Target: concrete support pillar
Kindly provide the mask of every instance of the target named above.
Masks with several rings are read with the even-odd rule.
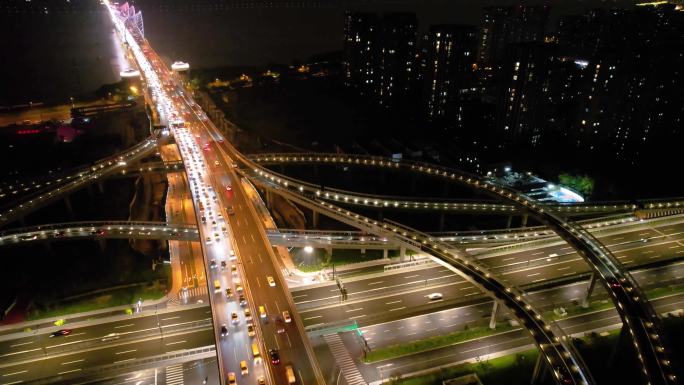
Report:
[[[439,232],[444,231],[445,221],[445,216],[446,216],[445,212],[441,212],[439,216]]]
[[[589,299],[592,294],[597,280],[596,273],[592,272],[590,279],[589,285],[588,285],[585,296],[583,299],[582,303],[582,307],[587,308],[589,307]]]
[[[496,327],[496,322],[498,306],[498,301],[494,300],[493,303],[490,319],[490,321],[489,325],[490,329],[495,329]]]
[[[386,248],[384,249],[383,250],[383,259],[388,259],[388,249]]]
[[[445,180],[443,184],[442,193],[442,197],[448,197],[449,195],[449,187],[450,185],[448,180]]]
[[[91,200],[91,201],[95,199],[95,195],[93,189],[93,185],[91,184],[90,183],[87,187],[87,191],[89,196]]]
[[[523,228],[527,226],[528,214],[526,213],[524,213],[521,218],[521,227],[523,227]]]
[[[99,181],[97,184],[99,193],[102,194],[104,194],[105,191],[104,184],[102,181]]]
[[[52,246],[52,242],[48,241],[43,242],[43,243],[46,254],[50,256],[53,256],[54,254]]]
[[[547,366],[544,359],[542,354],[539,354],[537,358],[531,379],[531,385],[536,385],[544,383],[544,379],[547,370]]]
[[[383,211],[381,208],[378,212],[378,221],[382,222],[384,220],[383,217]]]
[[[268,209],[272,209],[271,204],[272,204],[271,201],[272,197],[271,196],[272,192],[271,191],[267,189],[264,195],[265,195],[265,202]]]
[[[318,229],[319,225],[319,213],[316,211],[312,210],[312,217],[313,227],[314,229]]]
[[[64,198],[65,205],[69,214],[72,219],[74,218],[74,214],[69,195],[66,195]]]
[[[330,256],[332,256],[332,251],[333,251],[332,247],[328,246],[329,247],[325,247],[326,253]]]
[[[513,215],[509,215],[507,221],[506,229],[512,228],[511,227],[513,219]]]
[[[406,256],[406,250],[405,246],[400,246],[400,260],[403,262]]]
[[[618,341],[614,344],[610,354],[605,365],[609,368],[613,367],[617,362],[616,360],[621,351],[630,349],[631,341],[631,337],[627,327],[624,323],[621,328],[619,336]]]
[[[365,248],[361,248],[360,250],[361,254],[365,254],[366,253],[366,249]]]
[[[411,173],[411,195],[415,195],[416,192],[417,178],[415,173]]]
[[[99,238],[96,240],[97,242],[101,252],[104,252],[106,249],[106,239],[104,238]]]

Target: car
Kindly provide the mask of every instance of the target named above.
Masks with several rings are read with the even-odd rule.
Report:
[[[289,384],[295,383],[296,382],[296,378],[295,376],[293,367],[291,365],[287,365],[289,366],[286,366],[286,376]]]
[[[273,287],[277,286],[276,285],[274,278],[271,276],[267,276],[267,280],[269,284],[269,286]]]
[[[443,295],[440,293],[430,293],[432,294],[428,294],[427,297],[430,300],[439,300],[443,298]]]
[[[106,231],[103,229],[98,229],[90,232],[91,235],[101,236],[106,234]]]
[[[646,243],[650,241],[650,239],[646,238],[642,238],[640,241],[644,243]]]
[[[289,311],[285,310],[282,313],[285,323],[290,323],[292,320]]]
[[[215,269],[217,266],[216,260],[214,259],[213,258],[210,262],[210,267],[211,269]]]
[[[235,275],[238,273],[237,266],[236,264],[231,264],[231,272],[234,276]]]
[[[18,238],[23,241],[29,241],[37,239],[37,235],[35,234],[32,234],[28,235],[23,235]]]
[[[56,337],[65,336],[71,334],[72,329],[60,329],[50,334],[49,337]]]
[[[212,243],[212,239],[210,237],[206,237],[205,239],[205,243],[207,244],[211,244]]]
[[[221,261],[221,269],[225,269],[226,267],[227,266],[226,261]]]
[[[228,330],[225,324],[222,324],[221,329],[221,337],[224,337],[228,335]]]
[[[239,298],[238,299],[239,303],[241,306],[245,306],[247,305],[247,301],[244,295],[245,294],[239,294]]]
[[[239,281],[237,281],[236,283],[235,281],[236,292],[240,293],[243,292],[243,287]]]
[[[221,238],[220,237],[218,233],[214,233],[214,237],[215,237],[217,241]]]
[[[249,371],[245,360],[241,360],[240,363],[241,374],[244,375],[248,374]]]
[[[263,376],[259,376],[257,379],[257,385],[264,385],[266,384],[265,379],[265,377]]]
[[[249,337],[254,337],[255,335],[255,330],[253,325],[252,324],[248,324],[247,327],[247,333]]]
[[[277,365],[280,363],[280,359],[278,351],[275,349],[270,349],[269,352],[269,356],[272,364]]]
[[[222,226],[221,230],[225,235],[227,232],[227,228],[224,226]],[[219,214],[220,216],[220,213]]]
[[[227,288],[226,287],[225,292],[227,298],[231,298],[232,296],[232,292],[231,288]]]
[[[212,221],[212,223],[211,221],[212,227],[216,227],[217,226],[217,222],[216,221]],[[219,236],[216,234],[215,232],[215,236]]]
[[[52,235],[56,238],[61,238],[65,236],[65,232],[63,231],[60,231],[56,232]]]
[[[226,185],[225,187],[226,191],[232,191],[232,187],[230,185]]]
[[[231,321],[233,324],[237,324],[239,321],[238,314],[236,312],[232,312],[231,315]]]
[[[249,308],[245,308],[244,311],[244,315],[246,320],[251,320],[252,318],[251,314],[251,310]]]
[[[231,249],[229,252],[229,257],[228,259],[232,261],[236,260],[236,256],[234,252],[235,251]]]
[[[218,165],[220,164],[218,160],[216,160],[215,162],[214,160],[214,165],[216,166],[220,166]]]
[[[610,277],[608,277],[607,280],[611,287],[614,288],[620,288],[621,286],[619,282],[614,278]]]
[[[101,339],[104,342],[118,339],[119,338],[119,334],[117,333],[109,333]]]
[[[229,372],[228,375],[228,384],[231,385],[236,385],[236,376],[234,372]]]
[[[266,318],[267,316],[266,310],[264,305],[259,305],[258,310],[259,310],[260,318]]]

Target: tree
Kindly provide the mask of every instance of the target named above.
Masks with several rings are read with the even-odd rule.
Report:
[[[594,185],[594,179],[587,175],[571,175],[567,173],[561,173],[558,177],[559,183],[570,188],[575,190],[588,197],[593,193]]]

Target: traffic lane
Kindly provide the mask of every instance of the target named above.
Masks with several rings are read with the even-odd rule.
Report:
[[[0,377],[4,381],[12,382],[19,381],[30,381],[42,378],[61,376],[75,376],[91,367],[110,364],[121,363],[160,354],[203,346],[213,345],[213,334],[210,328],[200,330],[193,330],[170,336],[149,338],[143,341],[134,341],[122,343],[116,346],[110,346],[96,347],[87,351],[69,353],[58,357],[38,358],[30,362],[7,366],[0,369]]]
[[[560,306],[572,306],[582,301],[585,296],[589,281],[586,280],[540,291],[527,292],[531,302],[539,311],[549,311]],[[665,283],[676,284],[684,282],[684,261],[673,264],[645,270],[634,271],[632,274],[644,289],[660,287]],[[419,307],[415,304],[405,310],[393,312],[387,312],[385,308],[370,312],[358,320],[361,325],[371,325],[381,323],[389,323],[399,320],[409,314],[411,310],[421,310],[425,312],[433,312],[447,310],[457,306],[464,306],[463,301],[455,302],[450,301],[434,303],[428,306]],[[312,325],[319,323],[342,321],[348,319],[348,313],[339,310],[341,305],[315,311],[300,312],[305,324]],[[484,306],[481,321],[485,319],[491,309],[491,302],[484,294],[468,297],[472,301],[488,304]],[[354,304],[364,309],[373,309],[378,306],[377,301],[371,299]],[[404,298],[393,299],[385,302],[390,303],[401,299],[407,302],[409,298],[416,297],[419,302],[425,293],[406,293]],[[605,297],[605,292],[595,289],[593,298],[599,297]],[[474,320],[479,315],[474,312],[472,316]],[[448,299],[446,290],[440,290]],[[468,320],[461,317],[460,321]],[[379,318],[378,314],[383,314]]]
[[[374,275],[371,277],[352,280],[341,280],[348,293],[366,293],[381,292],[388,289],[394,289],[401,290],[408,289],[415,285],[424,284],[425,280],[431,280],[453,278],[458,276],[450,270],[439,265],[434,264],[432,265],[424,265],[417,269],[407,269],[399,272],[395,271],[390,272],[380,275]],[[323,299],[339,299],[340,291],[335,282],[331,282],[328,284],[310,288],[305,287],[292,291],[293,300],[298,304],[314,301],[319,301]]]
[[[254,360],[250,347],[252,342],[246,331],[247,324],[242,307],[234,301],[237,295],[234,284],[237,282],[227,268],[225,271],[218,270],[213,273],[219,275],[222,283],[222,289],[227,282],[235,294],[229,301],[221,292],[221,299],[217,300],[216,310],[219,316],[229,331],[229,335],[222,339],[217,335],[217,340],[220,344],[227,372],[235,372],[239,378],[244,381],[255,383],[258,376],[265,375],[263,365],[258,360]],[[219,169],[212,168],[214,163],[217,159],[215,153],[209,152],[204,156],[207,160],[207,174],[214,188],[214,193],[221,197],[215,202],[216,210],[223,211],[221,203],[225,184],[222,180],[223,176]],[[236,234],[233,226],[229,226],[233,242],[228,245],[230,249],[237,245]],[[240,368],[240,361],[245,361],[248,368],[248,374],[242,376]],[[235,251],[239,259],[233,263],[241,265],[240,260],[243,254],[241,248],[237,247]],[[245,294],[248,298],[249,286],[247,280],[240,280],[245,288]],[[256,312],[251,299],[248,304],[252,311],[252,318],[254,320]],[[238,316],[238,321],[235,325],[230,319],[232,312]],[[217,261],[224,256],[216,255]],[[267,352],[261,352],[263,356]]]
[[[607,238],[597,238],[601,242],[613,252],[626,250],[634,247],[643,239],[648,239],[670,241],[675,241],[684,239],[681,232],[684,231],[684,224],[679,225],[668,225],[663,227],[671,230],[680,229],[679,231],[671,231],[668,236],[660,233],[655,229],[642,229],[611,236]],[[566,243],[537,248],[530,250],[518,251],[481,259],[490,266],[497,267],[523,262],[530,260],[542,259],[554,254],[562,255],[574,253],[574,249]]]
[[[455,301],[468,300],[481,293],[479,289],[461,278],[457,281],[436,287],[419,288],[410,293],[391,294],[378,298],[372,298],[361,300],[351,303],[347,301],[321,308],[300,310],[299,313],[305,325],[310,326],[343,320],[355,321],[362,323],[369,317],[376,314],[384,314],[387,318],[394,314],[402,314],[419,306],[423,309],[427,310],[442,306],[444,302],[452,303]],[[436,300],[430,300],[427,295],[439,292],[443,298]]]
[[[385,378],[390,375],[403,373],[446,365],[465,360],[485,357],[490,354],[510,349],[528,347],[533,348],[528,332],[520,329],[510,331],[453,345],[447,347],[398,358],[376,362],[366,366],[374,369],[363,371],[368,375],[367,380],[372,376],[379,379],[381,369]],[[585,332],[595,329],[620,324],[620,318],[614,309],[605,310],[570,318],[560,321],[561,328],[568,334]],[[659,313],[675,311],[681,308],[684,304],[684,294],[679,294],[675,296],[651,301]]]
[[[427,281],[442,279],[446,280],[456,278],[456,274],[443,267],[428,266],[424,268],[413,270],[399,274],[387,274],[343,282],[347,291],[353,295],[370,294],[390,289],[410,289]],[[515,271],[499,273],[504,276],[510,275],[517,276],[511,281],[517,284],[527,284],[591,271],[589,267],[583,259],[579,258],[578,254],[572,252],[552,258],[555,262],[538,266],[528,267],[523,263],[518,265]],[[664,259],[663,255],[678,257],[684,253],[684,247],[675,241],[658,243],[647,243],[621,251],[616,251],[616,257],[627,265],[638,265],[644,263],[649,263]],[[298,305],[306,303],[313,303],[324,300],[339,300],[340,291],[335,282],[328,285],[318,286],[314,288],[304,288],[293,292],[293,297]]]
[[[550,279],[590,271],[589,265],[577,254],[573,252],[558,257],[548,258],[541,264],[534,266],[534,263],[521,263],[517,265],[509,271],[501,272],[499,274],[504,276],[509,275],[526,275],[525,280],[522,281],[523,284],[543,280],[540,278]],[[677,258],[681,258],[684,254],[684,247],[678,243],[679,241],[655,243],[647,243],[637,247],[613,252],[617,260],[627,266],[632,266],[645,264]],[[551,274],[555,268],[557,274]]]
[[[72,328],[67,324],[61,329],[54,327],[35,330],[36,334],[32,336],[3,341],[0,345],[0,360],[23,358],[25,354],[38,351],[42,354],[43,349],[56,348],[65,345],[71,345],[86,341],[101,339],[111,333],[116,333],[121,337],[143,332],[158,327],[157,322],[161,322],[161,326],[166,327],[181,323],[197,321],[205,318],[209,308],[203,305],[202,307],[184,308],[172,311],[167,311],[156,314],[152,313],[119,320]],[[65,336],[49,337],[54,330],[71,330],[71,333]]]
[[[459,307],[399,320],[395,320],[379,324],[362,327],[361,329],[371,347],[381,347],[389,344],[404,343],[411,341],[464,330],[465,324],[473,322],[488,322],[491,315],[492,303],[487,297],[481,303]],[[569,306],[573,301],[581,302],[586,293],[588,280],[545,290],[527,293],[529,300],[534,303],[537,310],[544,311],[549,311],[560,306]],[[634,272],[634,276],[644,288],[652,288],[662,286],[664,282],[679,284],[684,283],[684,261],[677,264]],[[499,321],[503,314],[506,310],[502,308],[499,312]],[[407,326],[405,320],[414,322]],[[661,300],[661,304],[668,302]],[[602,293],[596,293],[604,297]]]
[[[277,383],[286,383],[284,366],[291,363],[303,383],[315,382],[315,375],[307,358],[306,365],[302,360],[305,348],[302,338],[309,338],[299,334],[297,329],[292,325],[284,325],[286,332],[279,336],[277,332],[278,324],[275,320],[286,310],[290,312],[291,316],[296,316],[287,304],[287,300],[283,291],[286,287],[275,272],[275,267],[266,247],[271,247],[262,242],[255,236],[260,230],[247,206],[248,202],[241,189],[233,187],[233,203],[235,214],[228,220],[237,222],[230,226],[236,229],[240,228],[243,234],[235,239],[239,249],[246,275],[252,278],[250,288],[256,306],[264,305],[269,316],[266,320],[259,320],[260,325],[266,349],[275,348],[279,350],[283,364],[272,366],[272,373]],[[265,279],[268,274],[276,280],[276,287],[270,287]],[[238,183],[236,179],[231,179],[233,186]],[[263,359],[268,365],[268,356]],[[241,217],[243,223],[237,223]],[[268,352],[261,352],[266,356]]]

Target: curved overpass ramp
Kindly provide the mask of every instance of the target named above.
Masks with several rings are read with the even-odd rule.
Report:
[[[396,162],[383,158],[358,157],[343,155],[344,163],[374,163],[385,167],[402,168],[423,175],[427,175],[462,184],[475,190],[481,191],[515,206],[516,210],[531,215],[550,228],[559,236],[573,247],[590,266],[609,294],[631,338],[648,384],[672,384],[677,382],[666,351],[661,340],[658,317],[645,295],[636,282],[610,251],[581,226],[558,215],[563,211],[557,206],[539,203],[512,189],[495,184],[495,182],[458,170],[440,166],[413,162]],[[309,194],[322,201],[322,192],[319,186],[304,182],[270,171],[264,171],[259,167],[253,169],[251,177],[269,181],[280,188]],[[674,201],[674,205],[681,205],[680,201]]]

